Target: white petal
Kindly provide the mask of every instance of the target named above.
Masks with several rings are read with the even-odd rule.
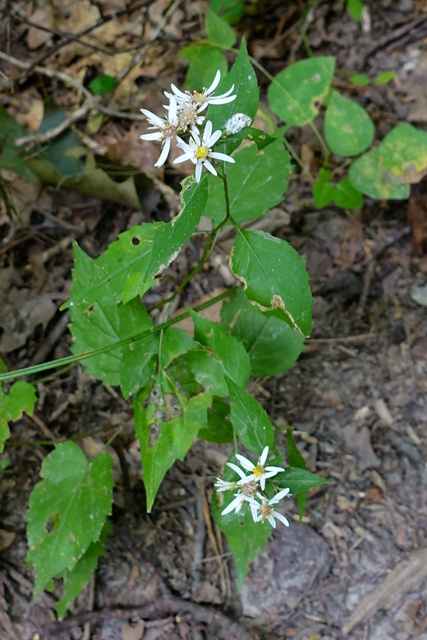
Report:
[[[211,104],[215,106],[229,103],[235,100],[236,96],[237,95],[232,95],[234,96],[227,96],[229,97],[221,96],[214,97],[208,98],[209,105],[210,104]]]
[[[291,489],[287,488],[285,489],[284,489],[274,496],[269,502],[269,504],[276,504],[288,494],[290,490]]]
[[[173,160],[173,164],[178,164],[184,162],[188,160],[192,160],[192,156],[188,153],[184,153],[184,154],[178,157]]]
[[[269,471],[273,471],[276,473],[282,472],[286,470],[285,469],[281,467],[275,466],[268,466],[264,468],[266,469],[264,470]]]
[[[229,513],[239,506],[242,500],[242,497],[239,493],[221,513],[221,515],[225,515]]]
[[[141,139],[146,140],[160,140],[164,137],[163,136],[162,132],[154,132],[152,133],[142,134],[140,137]]]
[[[239,461],[242,467],[247,470],[252,471],[255,467],[255,465],[249,460],[243,456],[239,454],[236,454],[236,457]]]
[[[176,98],[172,96],[168,110],[168,118],[170,123],[172,124],[176,124],[177,118],[177,105]]]
[[[276,519],[282,522],[285,526],[289,527],[289,523],[287,519],[281,514],[279,512],[273,511],[272,514]]]
[[[217,130],[210,136],[208,140],[207,139],[205,145],[209,148],[213,147],[216,142],[218,141],[222,134],[222,132],[221,130]]]
[[[254,504],[250,503],[250,508],[252,517],[254,522],[257,522],[258,514],[258,509]]]
[[[211,157],[215,159],[222,160],[228,162],[235,163],[235,160],[231,157],[225,154],[218,152],[210,152],[209,155],[209,157]]]
[[[202,168],[202,164],[201,162],[197,162],[196,164],[195,175],[196,182],[199,183],[201,178]]]
[[[264,491],[265,489],[266,480],[266,476],[264,475],[260,477],[260,485],[262,490]]]
[[[233,463],[229,462],[225,463],[232,469],[244,480],[246,480],[246,476],[242,469]]]
[[[216,170],[211,163],[207,160],[205,160],[204,163],[205,168],[213,175],[216,176],[218,175]]]
[[[207,143],[211,136],[212,132],[212,127],[213,127],[212,123],[209,119],[206,123],[205,128],[203,135],[203,145],[205,146],[209,146]]]
[[[164,143],[163,148],[158,160],[157,161],[154,165],[156,167],[160,167],[165,163],[170,151],[171,142],[170,138],[166,138],[165,142]]]
[[[205,96],[207,96],[214,92],[218,85],[220,81],[221,75],[220,70],[218,70],[213,81],[208,89],[204,92]]]
[[[150,123],[160,127],[163,128],[164,125],[164,121],[159,117],[155,114],[145,109],[141,109],[140,111],[145,115],[150,122]]]
[[[268,456],[269,448],[267,445],[263,450],[263,451],[258,461],[258,465],[263,467],[266,461]]]
[[[268,523],[269,522],[273,528],[276,528],[276,523],[274,518],[271,514],[267,516]]]
[[[188,101],[190,98],[191,97],[187,94],[178,89],[174,84],[171,84],[171,87],[174,94],[180,98],[186,101]]]

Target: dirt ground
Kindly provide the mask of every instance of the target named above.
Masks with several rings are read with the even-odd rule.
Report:
[[[367,202],[359,213],[330,208],[317,211],[311,203],[309,185],[299,178],[291,183],[284,203],[256,225],[289,241],[306,258],[314,296],[314,329],[296,368],[277,379],[253,380],[251,390],[278,424],[294,426],[296,441],[310,469],[330,482],[310,492],[305,517],[299,524],[296,505],[287,501],[290,529],[277,528],[251,568],[240,595],[236,591],[232,557],[209,515],[212,486],[232,448],[197,441],[183,463],[176,463],[163,483],[151,515],[146,514],[137,443],[133,440],[132,411],[116,390],[99,384],[80,367],[37,380],[38,402],[34,416],[15,422],[6,455],[11,465],[0,473],[0,639],[10,640],[163,640],[315,639],[388,640],[427,639],[427,325],[425,289],[427,262],[423,247],[427,216],[427,186],[425,180],[413,189],[408,211],[408,202]],[[68,315],[58,309],[70,292],[73,237],[91,256],[98,256],[121,231],[144,220],[168,218],[164,194],[154,190],[143,211],[59,189],[37,187],[7,175],[18,216],[1,209],[0,286],[2,300],[0,350],[14,369],[69,354]],[[369,6],[362,29],[345,13],[344,2],[318,2],[307,16],[307,3],[266,2],[237,28],[247,36],[250,53],[272,73],[306,55],[301,35],[304,31],[314,55],[336,55],[338,69],[376,76],[385,69],[397,72],[393,84],[353,88],[340,75],[336,85],[363,104],[375,121],[379,140],[400,120],[427,127],[427,7],[422,0],[382,0]],[[113,529],[97,571],[63,622],[55,621],[55,591],[32,601],[33,575],[26,565],[25,515],[29,493],[38,480],[41,462],[51,448],[42,442],[83,434],[82,446],[90,456],[101,450],[105,438],[121,427],[112,447],[115,481]],[[201,3],[178,3],[166,22],[159,21],[169,3],[157,1],[141,8],[135,17],[148,22],[140,43],[149,43],[133,81],[139,92],[122,98],[154,110],[162,89],[183,76],[185,62],[173,54],[200,28]],[[41,23],[45,18],[24,2],[20,11],[8,8],[7,21],[17,29],[7,33],[10,54],[21,59],[38,60],[56,44],[58,37],[33,44],[25,21]],[[92,136],[97,145],[115,149],[116,156],[148,170],[153,162],[138,140],[137,122],[118,125],[112,120]],[[212,290],[229,285],[226,261],[228,237],[223,236],[209,266],[180,298],[179,305],[195,304]],[[35,119],[42,80],[22,79],[15,93],[5,92],[3,103],[29,122],[30,105]],[[197,262],[198,246],[190,244],[151,295],[161,300]],[[291,132],[292,145],[305,161],[315,166],[319,150],[311,131]],[[46,60],[47,67],[60,59],[70,74],[76,72],[84,52],[66,45]],[[47,85],[68,108],[72,99],[63,87]],[[167,172],[155,176],[171,187],[178,185],[177,175]],[[128,37],[138,39],[129,27]]]

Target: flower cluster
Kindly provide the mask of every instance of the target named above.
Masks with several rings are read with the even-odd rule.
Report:
[[[185,152],[174,160],[174,165],[189,160],[195,165],[195,178],[198,183],[201,178],[202,169],[205,168],[214,175],[218,173],[210,160],[219,160],[234,163],[234,159],[226,154],[213,151],[213,147],[223,134],[219,129],[213,132],[213,126],[211,121],[206,119],[204,113],[208,106],[225,104],[234,101],[237,95],[232,95],[234,85],[224,94],[216,96],[214,94],[222,76],[218,70],[210,87],[199,92],[180,91],[173,83],[171,87],[172,92],[163,92],[170,103],[163,106],[166,110],[166,116],[162,118],[145,109],[140,110],[146,116],[150,126],[153,131],[139,136],[144,140],[155,140],[161,142],[162,148],[159,158],[154,166],[159,167],[165,163],[169,154],[172,140],[176,140],[177,146]],[[182,139],[183,135],[188,136],[187,140]]]
[[[290,492],[289,488],[283,489],[270,499],[264,494],[266,481],[281,472],[286,471],[283,467],[271,466],[265,466],[268,457],[269,447],[266,445],[256,464],[239,454],[235,455],[243,468],[231,462],[226,464],[241,477],[237,482],[229,482],[218,478],[214,486],[218,492],[235,491],[234,498],[220,514],[225,515],[234,511],[235,515],[239,512],[246,501],[249,505],[254,522],[269,522],[274,529],[276,525],[276,518],[286,526],[290,526],[288,520],[281,514],[275,510],[274,506]],[[250,472],[247,476],[245,472]]]

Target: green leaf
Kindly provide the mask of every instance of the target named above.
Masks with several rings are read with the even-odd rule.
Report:
[[[220,70],[222,75],[226,74],[228,70],[228,65],[222,53],[216,48],[206,44],[190,45],[180,50],[178,53],[189,61],[189,65],[186,77],[185,86],[190,89],[199,91],[204,87],[209,87],[213,80],[217,71]]]
[[[306,463],[304,458],[296,446],[293,436],[293,429],[290,427],[287,428],[287,457],[289,466],[301,469],[306,470]],[[299,516],[301,521],[304,514],[308,493],[308,489],[297,493],[296,497],[299,508]]]
[[[223,368],[218,360],[213,358],[209,349],[198,349],[188,353],[186,359],[189,367],[192,372],[195,379],[200,384],[207,390],[219,397],[224,397],[228,396],[228,388],[225,380]]]
[[[385,178],[391,182],[398,185],[418,183],[427,172],[427,133],[408,124],[402,124],[393,128],[387,135],[382,142],[380,148],[384,161],[386,172]]]
[[[206,14],[206,29],[208,38],[213,45],[221,45],[227,48],[231,47],[235,44],[237,37],[233,28],[229,26],[228,22],[223,18],[221,17],[211,9],[209,9]]]
[[[353,20],[357,22],[361,20],[363,9],[363,2],[360,0],[347,0],[347,11]]]
[[[287,124],[301,126],[310,122],[317,116],[321,105],[330,88],[335,66],[335,57],[314,57],[306,60],[302,60],[288,67],[277,75],[268,90],[268,99],[271,109]]]
[[[392,81],[393,81],[396,76],[396,72],[389,70],[391,71],[385,71],[380,74],[375,78],[374,83],[378,85],[386,84],[391,82]]]
[[[233,92],[236,96],[235,100],[229,103],[219,106],[212,104],[209,108],[207,118],[212,121],[214,131],[218,129],[224,130],[227,122],[233,114],[240,113],[244,113],[253,120],[258,109],[259,101],[259,90],[255,72],[250,62],[247,50],[245,39],[243,37],[239,53],[231,70],[226,77],[222,79],[215,93],[219,95],[227,91],[234,83],[234,88]],[[224,150],[218,146],[218,151],[222,152]]]
[[[313,184],[313,195],[316,207],[323,208],[328,205],[331,201],[334,193],[334,188],[331,182],[332,177],[332,173],[331,171],[320,168],[318,178]]]
[[[224,17],[225,20],[230,24],[234,24],[240,20],[243,16],[244,10],[244,0],[211,0],[210,4],[212,11]]]
[[[79,594],[87,582],[89,581],[93,571],[97,568],[99,557],[103,555],[107,533],[112,529],[110,523],[107,519],[98,541],[90,544],[87,550],[75,565],[71,571],[65,571],[64,576],[64,583],[62,596],[56,604],[57,615],[60,620],[64,617],[69,606]]]
[[[38,596],[52,578],[60,576],[65,570],[71,571],[92,543],[99,540],[107,516],[111,513],[113,480],[111,472],[112,458],[107,454],[98,455],[90,463],[80,448],[74,442],[69,441],[59,445],[44,461],[41,474],[43,480],[33,490],[30,496],[30,507],[25,518],[28,524],[27,533],[29,547],[28,558],[29,563],[34,565],[36,577],[34,597]]]
[[[228,404],[223,399],[213,397],[212,406],[209,408],[207,414],[207,424],[199,428],[198,437],[210,442],[223,443],[231,442],[233,439],[233,429],[229,419],[230,409]]]
[[[255,305],[251,304],[240,288],[229,302],[222,304],[221,316],[224,322],[232,327],[232,335],[241,341],[249,355],[251,366],[251,374],[257,377],[276,376],[292,368],[303,349],[304,340],[301,334],[291,329],[288,324],[273,316],[268,316],[262,313]]]
[[[243,389],[232,381],[231,378],[227,378],[230,400],[230,417],[233,428],[238,438],[247,449],[255,453],[259,456],[265,446],[273,446],[273,433],[268,415],[257,400]]]
[[[18,152],[15,146],[15,139],[28,135],[27,133],[9,113],[4,107],[0,106],[0,168],[7,169],[28,180],[34,182],[39,182],[37,176],[33,173],[25,160]]]
[[[229,154],[237,148],[243,140],[248,140],[255,143],[258,150],[263,149],[275,141],[277,139],[269,135],[265,132],[249,126],[246,126],[237,133],[227,136],[226,141],[226,149]],[[217,143],[220,144],[221,140]]]
[[[4,448],[4,443],[10,436],[10,431],[8,426],[8,422],[19,419],[24,412],[29,415],[33,415],[34,406],[37,399],[35,387],[31,384],[21,381],[17,381],[12,385],[7,393],[4,392],[0,382],[0,454]]]
[[[350,82],[355,85],[358,86],[366,86],[370,84],[371,83],[371,79],[367,76],[363,74],[352,74],[350,77]]]
[[[206,411],[211,404],[212,398],[210,392],[205,392],[189,399],[183,395],[161,375],[153,385],[148,386],[138,395],[133,404],[135,415],[136,434],[140,441],[144,483],[147,496],[147,510],[150,512],[160,485],[167,471],[177,459],[183,460],[186,454],[202,425],[206,424]]]
[[[360,209],[363,205],[363,195],[353,187],[348,178],[342,180],[337,184],[335,185],[333,193],[333,200],[338,207],[351,209]]]
[[[311,311],[312,299],[307,271],[299,254],[286,242],[261,231],[246,231],[238,230],[236,241],[233,250],[230,263],[233,272],[243,284],[246,295],[260,306],[263,311],[274,311],[274,315],[286,321],[292,327],[308,337],[311,330]]]
[[[224,327],[203,317],[190,309],[189,312],[194,324],[195,339],[203,345],[209,347],[225,372],[239,386],[245,388],[250,376],[250,364],[249,357],[245,350],[243,345],[234,337],[230,335]]]
[[[145,281],[149,281],[156,275],[158,276],[170,263],[176,256],[185,242],[190,239],[199,221],[204,210],[207,198],[207,175],[205,174],[197,185],[193,176],[191,176],[182,181],[181,200],[181,208],[179,214],[167,224],[162,226],[155,235],[151,258],[143,279]]]
[[[327,480],[309,472],[306,470],[301,468],[287,467],[284,473],[281,473],[274,477],[275,484],[282,488],[289,487],[291,494],[297,496],[302,493],[304,493],[318,485],[327,483]]]
[[[89,258],[75,243],[74,248],[73,290],[70,300],[65,306],[81,304],[90,304],[95,301],[127,302],[137,296],[141,296],[157,282],[151,277],[143,278],[142,274],[146,273],[151,262],[156,238],[164,233],[165,223],[142,223],[119,235],[118,239],[109,245],[108,249],[96,260]]]
[[[222,517],[221,512],[234,497],[232,493],[215,493],[212,500],[213,517],[219,529],[225,534],[235,562],[237,577],[237,589],[240,591],[249,569],[250,564],[262,550],[268,537],[271,533],[271,526],[254,522],[249,508],[245,503],[237,516],[233,513]],[[235,473],[226,465],[223,475],[224,479],[230,481],[234,480]],[[239,463],[233,455],[228,461]]]
[[[71,152],[80,148],[84,151],[80,139],[74,131],[67,130],[50,141],[44,148],[39,157],[46,161],[64,176],[78,175],[84,171],[84,165],[80,159]],[[45,133],[49,131],[62,123],[67,117],[66,111],[62,105],[56,104],[48,97],[44,102],[44,109],[43,118],[37,133]]]
[[[95,78],[90,82],[89,86],[91,91],[96,95],[102,96],[107,94],[115,88],[118,84],[117,80],[113,77],[109,75],[104,74]]]
[[[339,93],[334,92],[329,102],[326,112],[324,128],[326,141],[333,153],[343,157],[348,157],[360,154],[372,144],[374,137],[375,130],[373,122],[365,110],[354,101],[344,98]]]
[[[239,224],[245,221],[252,220],[263,215],[275,205],[283,200],[283,195],[287,188],[289,176],[291,171],[290,154],[285,150],[281,140],[277,140],[262,150],[257,150],[256,145],[250,145],[234,153],[235,164],[227,165],[227,174],[230,210],[233,219]],[[206,206],[205,214],[213,220],[216,226],[226,217],[226,206],[223,181],[213,178],[209,178],[209,193]],[[260,185],[268,185],[268,188],[260,189]]]
[[[386,179],[388,172],[386,164],[386,159],[380,147],[368,152],[354,161],[350,167],[349,172],[349,180],[352,186],[358,191],[369,197],[377,199],[407,199],[410,194],[410,189],[408,185],[401,185],[392,183]]]

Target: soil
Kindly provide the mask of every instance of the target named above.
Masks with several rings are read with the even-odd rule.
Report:
[[[329,482],[310,492],[304,519],[299,523],[296,505],[288,501],[289,529],[278,527],[251,568],[240,594],[236,591],[232,557],[208,513],[213,484],[232,448],[196,441],[183,463],[177,462],[166,476],[151,514],[146,513],[137,442],[133,439],[132,411],[116,389],[102,386],[79,367],[37,380],[38,402],[34,416],[16,421],[5,454],[10,464],[0,474],[0,637],[9,640],[156,640],[314,639],[427,640],[427,322],[425,294],[427,258],[424,254],[427,202],[425,181],[415,187],[409,203],[366,201],[361,212],[313,208],[308,184],[301,178],[291,184],[284,204],[263,220],[262,227],[289,241],[306,259],[314,296],[314,331],[295,369],[278,378],[251,381],[251,391],[280,426],[290,425],[310,471],[326,477]],[[168,217],[163,198],[155,193],[144,212],[63,190],[34,187],[22,180],[10,180],[17,215],[5,209],[0,220],[3,241],[1,251],[2,330],[0,349],[14,369],[69,354],[68,315],[58,309],[70,292],[73,237],[91,256],[98,256],[120,232],[141,221]],[[338,69],[375,76],[386,69],[397,72],[394,84],[354,88],[342,76],[341,89],[362,102],[376,122],[378,139],[401,120],[426,129],[427,15],[424,1],[386,0],[366,6],[362,28],[347,15],[343,2],[315,3],[307,14],[308,3],[249,3],[254,10],[237,29],[247,35],[249,50],[272,74],[305,55],[302,32],[315,55],[336,55]],[[55,619],[57,588],[32,601],[34,575],[26,565],[25,515],[30,491],[39,480],[41,462],[52,448],[45,443],[84,434],[81,444],[88,456],[98,453],[118,426],[120,430],[109,450],[114,460],[115,482],[113,528],[95,574],[62,623]],[[170,29],[161,29],[145,70],[142,94],[149,103],[156,91],[184,72],[184,62],[172,55],[200,25],[201,10],[197,3],[184,3]],[[229,285],[226,255],[228,237],[223,237],[209,266],[182,295],[179,304],[196,304],[205,294]],[[151,295],[151,305],[169,293],[199,258],[199,246],[190,243]],[[7,19],[20,29],[11,42],[12,55],[35,58],[54,45],[48,41],[31,50],[20,14],[9,12]],[[317,139],[307,130],[291,132],[292,145],[314,167],[318,159]],[[152,2],[146,26],[152,29],[167,3]],[[113,124],[106,124],[96,141],[118,134]],[[172,186],[178,182],[175,174],[158,175]],[[34,82],[20,84],[25,101]],[[31,19],[30,5],[25,5],[27,19]]]

